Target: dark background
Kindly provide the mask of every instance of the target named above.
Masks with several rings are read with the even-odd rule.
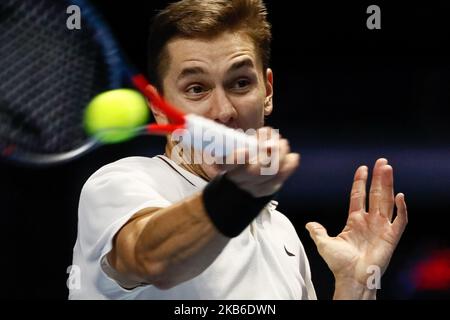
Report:
[[[450,9],[448,1],[388,4],[378,3],[382,11],[382,30],[366,29],[366,7],[374,3],[344,4],[331,4],[320,2],[314,5],[301,2],[267,1],[274,34],[272,67],[275,75],[275,110],[268,122],[290,140],[293,149],[302,154],[302,165],[281,192],[279,209],[289,217],[296,227],[310,259],[313,278],[319,298],[330,299],[333,291],[333,278],[303,227],[306,222],[316,219],[327,227],[330,234],[338,234],[345,222],[353,171],[361,164],[372,166],[377,157],[387,157],[394,168],[396,191],[405,193],[410,215],[410,222],[384,277],[379,299],[449,298],[449,234],[446,221],[450,210],[450,135],[448,109],[450,105],[450,64],[448,44],[450,33],[447,16]],[[66,270],[70,264],[76,235],[78,197],[84,181],[102,165],[123,157],[133,155],[154,155],[163,151],[163,139],[143,137],[121,145],[104,147],[74,162],[47,169],[36,169],[0,164],[0,207],[2,218],[0,222],[1,269],[3,289],[1,295],[8,298],[46,298],[67,299]],[[94,2],[107,18],[134,63],[145,70],[146,37],[149,19],[156,9],[163,7],[166,1],[115,1],[98,0]]]

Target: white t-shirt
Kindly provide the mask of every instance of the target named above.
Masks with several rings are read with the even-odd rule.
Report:
[[[284,215],[275,210],[277,202],[273,200],[248,227],[238,236],[230,240],[224,249],[214,262],[198,276],[167,290],[161,290],[151,285],[141,286],[131,290],[125,289],[105,273],[101,265],[107,259],[102,259],[111,250],[113,237],[124,224],[138,211],[147,207],[166,207],[180,201],[205,187],[206,181],[188,172],[166,157],[160,156],[154,158],[136,157],[125,158],[102,167],[88,179],[82,190],[79,205],[78,234],[73,254],[73,264],[79,272],[70,276],[77,276],[78,285],[71,286],[69,295],[69,299],[273,299],[317,299],[312,283],[309,264],[303,247],[292,224]]]

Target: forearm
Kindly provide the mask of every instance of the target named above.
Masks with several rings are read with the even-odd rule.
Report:
[[[335,289],[333,299],[336,300],[376,300],[376,289],[369,289],[365,283],[364,285],[360,283],[355,280],[349,279],[335,279]]]
[[[164,209],[145,209],[138,213],[136,218],[130,222],[118,233],[113,250],[109,256],[109,260],[117,271],[133,281],[149,283],[162,288],[167,288],[192,278],[199,274],[211,264],[228,242],[229,238],[222,236],[214,227],[204,209],[201,194],[199,194]]]
[[[172,286],[192,278],[199,274],[210,265],[230,240],[218,232],[211,222],[203,206],[201,193],[170,207],[159,211],[146,221],[141,234],[136,243],[136,256],[143,273],[148,273],[148,268],[152,270],[161,268],[164,272],[156,272],[164,286]]]

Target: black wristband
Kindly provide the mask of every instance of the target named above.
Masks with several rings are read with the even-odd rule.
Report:
[[[231,238],[239,235],[254,219],[274,196],[274,195],[256,198],[246,191],[241,189],[224,174],[216,177],[206,186],[203,192],[203,201],[206,211],[215,227],[224,235]]]

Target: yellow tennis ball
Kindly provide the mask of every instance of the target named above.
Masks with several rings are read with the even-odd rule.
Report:
[[[104,143],[115,143],[122,142],[136,136],[136,128],[145,124],[149,121],[150,115],[149,109],[143,96],[135,90],[127,89],[117,89],[102,93],[93,98],[86,108],[84,116],[84,125],[86,132],[90,135],[95,135],[97,139]]]

